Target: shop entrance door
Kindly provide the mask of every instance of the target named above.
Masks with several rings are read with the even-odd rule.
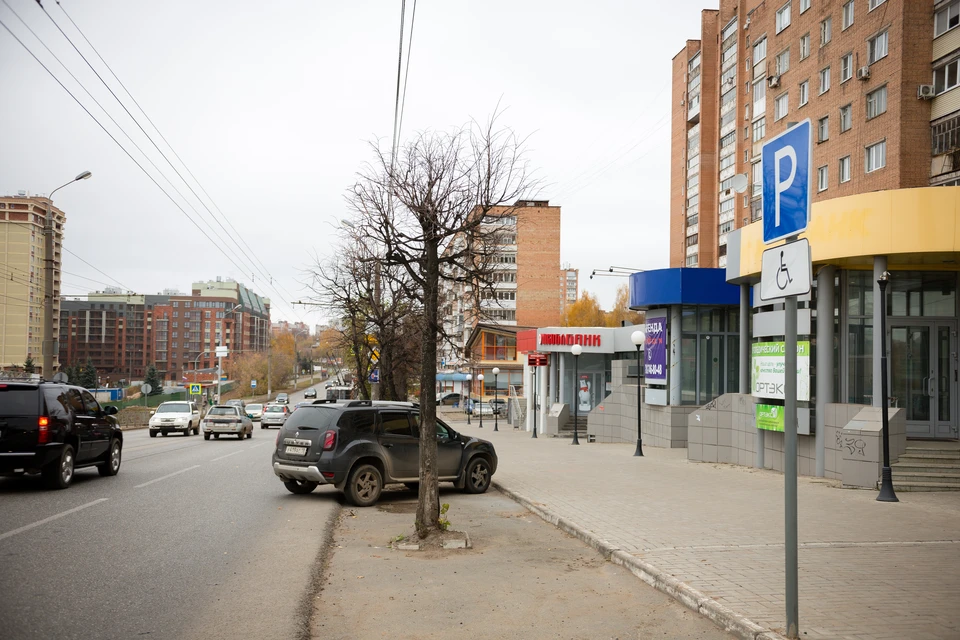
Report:
[[[894,320],[890,329],[890,347],[889,372],[891,405],[906,409],[907,438],[957,438],[957,383],[956,321],[925,320],[912,318],[908,320]]]

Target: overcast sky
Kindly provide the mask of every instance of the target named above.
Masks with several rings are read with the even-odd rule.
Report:
[[[273,300],[273,318],[321,322],[320,312],[287,304],[309,294],[301,284],[315,257],[328,255],[334,222],[346,214],[344,195],[361,163],[371,158],[368,141],[392,134],[400,14],[399,1],[189,0],[62,0],[63,6],[144,109],[274,279],[272,288],[244,256],[230,263],[17,42],[0,27],[0,194],[46,193],[87,169],[94,177],[57,192],[54,202],[68,213],[65,247],[111,277],[104,276],[72,255],[64,254],[63,293],[80,294],[117,284],[144,294],[173,288],[188,292],[191,282],[231,276]],[[530,138],[528,159],[547,185],[541,196],[562,207],[561,261],[581,270],[581,287],[598,295],[602,306],[611,307],[620,278],[588,278],[592,270],[610,267],[659,268],[668,267],[669,139],[670,63],[687,38],[697,38],[704,1],[418,0],[402,132],[454,126],[489,116],[499,102],[506,109],[501,122]],[[6,0],[201,213],[181,205],[214,238],[222,242],[220,229],[33,0]],[[0,17],[179,202],[178,195],[1,1]],[[52,0],[43,0],[49,12],[152,134],[150,127]],[[408,27],[414,1],[406,0]]]

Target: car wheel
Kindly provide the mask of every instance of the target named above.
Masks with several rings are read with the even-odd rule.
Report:
[[[155,438],[157,434],[158,433],[154,430],[150,430],[149,432],[149,436],[152,438]]]
[[[364,464],[355,468],[351,474],[346,487],[346,497],[351,504],[363,507],[370,506],[377,502],[382,491],[383,483],[382,476],[379,470],[371,464]]]
[[[102,464],[98,466],[98,470],[101,476],[107,477],[117,475],[121,464],[122,452],[122,447],[121,442],[117,439],[113,439],[109,448],[107,460]]]
[[[242,431],[238,433],[238,438],[239,440],[243,440],[245,437],[245,432],[241,430]]]
[[[308,481],[290,480],[292,481],[285,481],[284,485],[291,493],[300,495],[311,493],[318,486],[318,482]]]
[[[252,426],[250,430],[247,434],[247,439],[252,439],[253,433],[253,431]]]
[[[188,437],[192,434],[193,429],[192,427],[192,423],[188,423],[188,428],[185,430],[184,435]]]
[[[165,437],[169,434],[168,433],[167,431],[162,431],[162,436]]]
[[[213,434],[214,439],[219,439],[220,435],[219,433],[214,433],[216,434]]]
[[[491,480],[491,472],[489,463],[483,458],[475,458],[469,464],[466,471],[465,493],[477,494],[484,493],[489,487]]]
[[[209,433],[205,433],[204,435],[204,439],[206,440],[210,440],[211,434]]]
[[[261,425],[261,429],[266,429],[266,426],[262,424]]]
[[[200,435],[200,430],[199,423],[194,429],[194,434],[196,435]]]
[[[47,488],[54,489],[65,489],[70,486],[74,476],[74,448],[70,445],[65,445],[58,459],[44,467],[42,473],[44,482]]]

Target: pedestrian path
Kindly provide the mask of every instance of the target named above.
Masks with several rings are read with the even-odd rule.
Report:
[[[675,579],[765,629],[783,633],[785,623],[783,477],[777,472],[727,465],[686,461],[686,450],[645,447],[643,458],[633,457],[635,444],[586,444],[572,446],[569,439],[531,438],[528,432],[507,428],[495,433],[485,419],[483,429],[452,421],[453,428],[494,441],[500,464],[493,481],[554,519],[561,518],[605,544],[607,550],[617,549]],[[875,502],[876,492],[841,489],[834,480],[799,478],[799,584],[800,629],[802,638],[883,639],[960,638],[960,493],[901,493],[897,504]]]

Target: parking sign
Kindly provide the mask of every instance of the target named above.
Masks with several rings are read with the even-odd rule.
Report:
[[[761,155],[762,162],[763,218],[763,239],[766,244],[800,233],[808,227],[812,198],[812,123],[807,119],[795,125],[763,145]]]

